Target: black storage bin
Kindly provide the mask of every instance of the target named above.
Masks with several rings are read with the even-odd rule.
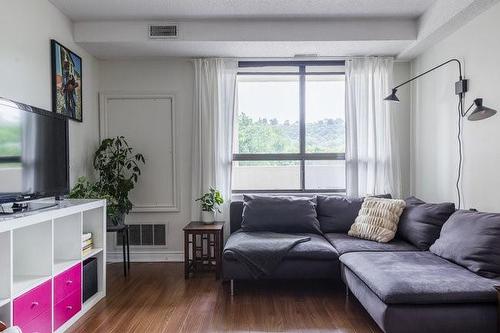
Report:
[[[83,303],[97,293],[98,288],[97,275],[97,258],[94,257],[86,259],[83,263]]]

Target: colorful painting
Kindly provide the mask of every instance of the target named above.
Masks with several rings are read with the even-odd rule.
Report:
[[[77,55],[56,41],[51,39],[52,74],[52,91],[53,111],[66,116],[74,120],[82,122],[82,59]]]

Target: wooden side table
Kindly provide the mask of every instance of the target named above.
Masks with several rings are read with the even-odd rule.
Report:
[[[184,232],[184,245],[185,267],[185,279],[189,278],[190,273],[194,273],[198,271],[215,271],[217,281],[221,275],[223,240],[223,230],[224,222],[216,222],[212,224],[207,224],[200,222],[191,222],[183,228]]]

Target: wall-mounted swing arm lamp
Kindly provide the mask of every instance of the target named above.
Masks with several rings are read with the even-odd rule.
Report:
[[[453,62],[457,62],[459,73],[459,80],[455,84],[455,94],[459,96],[460,102],[460,115],[464,118],[468,113],[475,104],[476,108],[469,114],[468,120],[474,121],[488,118],[496,114],[496,110],[486,107],[482,105],[482,98],[475,99],[473,104],[464,112],[463,103],[463,99],[465,94],[468,90],[468,80],[463,78],[462,73],[462,67],[461,62],[457,59],[450,59],[406,81],[398,85],[393,88],[391,94],[383,99],[389,101],[399,102],[399,99],[396,94],[398,88],[407,84],[439,68]]]
[[[411,82],[441,67],[453,62],[457,63],[459,72],[459,80],[455,84],[455,94],[459,97],[458,108],[459,113],[458,130],[459,157],[458,174],[456,184],[458,199],[458,208],[461,209],[461,195],[460,184],[462,165],[462,134],[461,129],[462,119],[469,115],[466,119],[473,121],[482,120],[491,117],[497,113],[496,110],[483,106],[483,98],[476,98],[469,108],[465,112],[463,103],[465,94],[468,90],[468,80],[463,78],[462,73],[462,63],[457,59],[450,59],[398,85],[393,88],[391,94],[384,99],[387,101],[399,102],[399,99],[396,94],[398,88]],[[473,106],[476,107],[470,112]]]

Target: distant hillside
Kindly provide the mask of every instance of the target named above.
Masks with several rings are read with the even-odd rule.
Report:
[[[264,119],[254,120],[243,113],[238,116],[238,123],[239,153],[299,153],[299,126],[298,122],[291,123],[287,121],[280,123],[275,119]],[[345,151],[345,122],[341,119],[325,119],[320,121],[312,123],[306,123],[306,153],[341,153]]]

